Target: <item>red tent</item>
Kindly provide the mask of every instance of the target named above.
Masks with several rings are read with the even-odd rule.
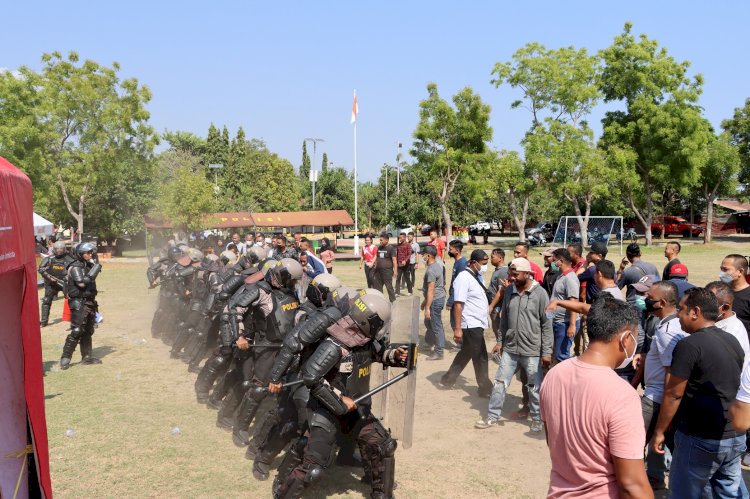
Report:
[[[0,156],[0,318],[0,430],[0,497],[14,497],[17,490],[19,498],[33,496],[52,497],[45,411],[41,341],[39,320],[34,242],[32,187],[29,178],[5,159]],[[26,459],[31,453],[34,459]]]

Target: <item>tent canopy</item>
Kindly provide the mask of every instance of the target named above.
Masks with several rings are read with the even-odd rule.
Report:
[[[41,216],[34,212],[33,214],[34,236],[52,236],[54,233],[54,224]]]
[[[0,467],[0,497],[14,497],[14,491],[20,477],[19,497],[52,497],[49,467],[47,432],[45,414],[41,340],[37,298],[32,191],[30,179],[5,159],[0,156],[0,318],[0,381]],[[25,462],[27,445],[27,424],[30,429],[33,458],[38,482],[32,481]]]

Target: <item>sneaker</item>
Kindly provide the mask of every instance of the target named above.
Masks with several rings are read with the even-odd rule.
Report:
[[[742,458],[741,461],[741,468],[744,470],[750,470],[750,453],[745,453]]]
[[[95,357],[88,355],[90,356],[83,357],[81,363],[82,364],[87,365],[102,364],[101,360]]]
[[[443,360],[444,356],[441,354],[434,353],[429,356],[428,356],[426,360],[431,361],[436,361]]]
[[[487,420],[478,420],[474,425],[474,429],[487,429],[493,427],[498,427],[502,425],[501,420],[488,418]]]
[[[538,433],[543,431],[543,423],[540,421],[532,421],[531,427],[530,430],[532,433]]]

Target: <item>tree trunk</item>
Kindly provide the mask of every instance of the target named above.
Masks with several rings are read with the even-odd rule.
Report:
[[[704,188],[705,195],[707,203],[706,210],[706,228],[704,232],[704,244],[708,244],[712,242],[712,233],[713,211],[713,204],[714,200],[718,197],[716,193],[717,193],[719,187],[718,183],[710,193],[708,190],[707,184]],[[692,233],[692,227],[691,229],[691,235]]]
[[[636,208],[634,200],[632,196],[628,196],[627,201],[631,209],[641,223],[644,225],[647,245],[650,245],[651,238],[650,223],[650,218],[647,223],[646,217],[644,217],[640,210]]]
[[[525,231],[524,233],[525,225],[526,208],[528,205],[528,200],[526,200],[522,216],[520,219],[519,216],[518,211],[516,203],[516,196],[515,191],[511,188],[509,191],[509,198],[511,210],[511,214],[519,233],[519,241],[525,241]]]
[[[581,244],[584,249],[589,245],[588,236],[588,226],[591,202],[588,198],[585,202],[586,203],[585,214],[581,211],[578,198],[574,196],[567,198],[573,205],[576,217],[581,233]]]
[[[448,211],[447,202],[441,200],[440,205],[441,203],[441,210],[443,219],[445,220],[447,241],[449,242],[453,239],[452,234],[452,221],[450,215]]]

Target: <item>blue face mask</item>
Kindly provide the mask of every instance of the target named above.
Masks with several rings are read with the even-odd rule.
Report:
[[[636,295],[635,298],[635,305],[636,309],[642,312],[646,310],[646,305],[645,296],[640,295]]]
[[[559,271],[559,267],[555,262],[551,262],[550,265],[551,270],[554,272],[555,272]]]

